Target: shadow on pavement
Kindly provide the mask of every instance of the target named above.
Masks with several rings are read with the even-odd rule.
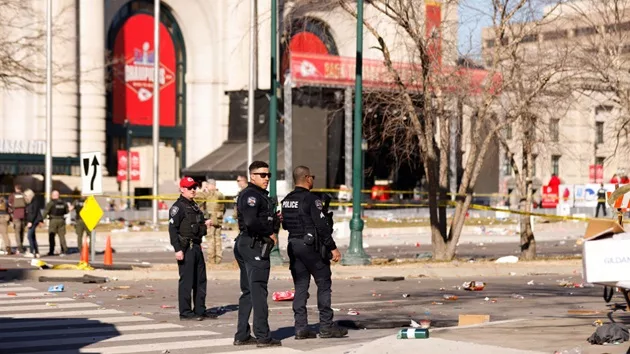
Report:
[[[230,312],[238,311],[238,305],[232,304],[230,305],[215,307],[211,308],[207,310],[208,313],[220,316]]]
[[[70,354],[79,353],[83,347],[122,335],[114,325],[86,318],[32,318],[18,319],[7,317],[0,317],[0,353],[10,353],[14,354],[27,353],[66,353]]]

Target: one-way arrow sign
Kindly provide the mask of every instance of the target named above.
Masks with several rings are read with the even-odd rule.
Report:
[[[82,184],[82,195],[99,195],[103,194],[102,185],[102,179],[101,152],[88,152],[84,153],[81,153],[81,162],[82,166],[81,170]]]

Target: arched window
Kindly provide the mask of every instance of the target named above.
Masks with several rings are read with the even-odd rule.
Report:
[[[335,41],[328,25],[324,22],[318,19],[311,17],[302,17],[291,22],[288,31],[288,35],[281,45],[282,61],[280,74],[282,78],[280,82],[284,82],[284,75],[289,66],[289,56],[290,52],[310,53],[317,54],[339,55]]]
[[[141,145],[150,145],[152,141],[153,83],[154,48],[153,41],[153,1],[145,0],[133,0],[124,5],[116,14],[108,31],[107,40],[108,57],[107,124],[107,164],[110,174],[116,172],[117,158],[117,150],[126,150],[128,143],[132,146]],[[184,166],[185,157],[186,107],[186,88],[184,80],[186,69],[186,52],[182,33],[170,9],[162,3],[160,11],[160,134],[160,142],[174,149],[180,160],[180,168]]]

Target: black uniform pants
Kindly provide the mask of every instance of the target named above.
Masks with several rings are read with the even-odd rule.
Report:
[[[204,315],[206,311],[205,303],[207,282],[206,273],[206,267],[201,246],[197,244],[193,244],[193,246],[188,248],[184,253],[184,259],[178,262],[179,277],[178,292],[179,310],[180,316]],[[194,314],[191,308],[191,291],[194,298]]]
[[[598,217],[600,208],[601,206],[601,209],[605,218],[607,215],[606,210],[606,206],[605,202],[598,202],[596,208],[596,213],[595,217]]]
[[[268,321],[268,305],[267,301],[268,293],[268,283],[270,272],[270,262],[269,258],[263,259],[260,257],[261,253],[261,246],[258,241],[253,248],[250,247],[252,239],[246,235],[240,235],[235,239],[234,254],[240,269],[240,281],[241,295],[239,299],[238,319],[237,330],[235,336],[235,340],[245,340],[249,338],[250,334],[249,318],[253,308],[253,319],[254,335],[259,342],[266,342],[271,339]]]
[[[302,239],[296,238],[289,238],[288,253],[290,260],[290,268],[292,276],[294,282],[295,294],[293,302],[293,307],[296,332],[307,329],[308,323],[308,318],[306,304],[309,296],[308,291],[312,275],[317,286],[317,301],[319,313],[320,325],[320,330],[323,328],[331,328],[333,324],[333,311],[331,307],[331,284],[332,286],[330,263],[323,260],[318,252],[316,252],[313,245],[306,245]]]

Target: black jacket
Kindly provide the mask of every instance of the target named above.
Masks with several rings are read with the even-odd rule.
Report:
[[[268,191],[261,188],[249,182],[247,187],[240,192],[237,202],[237,214],[239,230],[247,234],[252,237],[268,237],[278,233],[280,225],[278,217],[275,211],[275,205],[268,195]]]
[[[25,216],[26,222],[32,223],[34,227],[38,225],[39,223],[43,221],[43,218],[41,213],[41,209],[36,199],[34,198],[26,207],[26,218]]]

